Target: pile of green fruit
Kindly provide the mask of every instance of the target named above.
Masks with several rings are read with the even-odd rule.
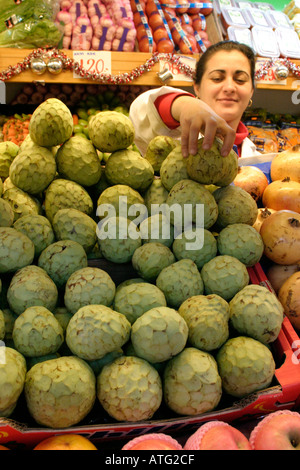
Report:
[[[0,262],[1,284],[0,336],[5,358],[0,364],[0,416],[18,418],[14,413],[20,396],[24,395],[28,410],[36,423],[53,428],[69,427],[81,422],[98,402],[111,417],[119,421],[139,421],[152,418],[164,402],[171,412],[181,415],[197,415],[216,409],[224,393],[239,398],[270,386],[274,376],[275,365],[270,346],[278,336],[283,319],[283,309],[276,296],[262,286],[250,285],[247,268],[259,262],[264,248],[260,234],[252,227],[258,212],[256,202],[245,191],[231,184],[238,170],[237,157],[233,151],[225,160],[219,153],[220,143],[217,139],[211,151],[203,152],[200,138],[197,156],[183,159],[179,142],[162,136],[152,140],[144,158],[134,146],[134,127],[127,114],[114,110],[96,111],[88,121],[88,138],[74,133],[74,121],[70,110],[58,99],[48,99],[32,115],[28,136],[20,147],[8,142],[0,144],[1,203],[0,208]],[[130,263],[137,275],[117,285],[104,269],[89,265],[90,256],[114,263],[116,271],[123,264]],[[187,206],[190,210],[189,226],[181,223]],[[200,206],[202,217],[197,217]]]

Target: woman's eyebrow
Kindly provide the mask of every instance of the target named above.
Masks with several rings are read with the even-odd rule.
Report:
[[[209,75],[216,72],[222,73],[226,73],[227,72],[223,69],[214,69],[209,72],[208,71],[208,75]],[[236,70],[235,69],[234,73],[237,74],[245,73],[246,75],[250,76],[248,72],[244,70],[238,70],[240,69]]]

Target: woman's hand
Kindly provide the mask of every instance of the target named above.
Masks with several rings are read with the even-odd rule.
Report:
[[[190,96],[181,96],[175,99],[172,105],[171,112],[174,118],[180,123],[181,129],[181,145],[183,157],[186,157],[190,154],[195,155],[197,152],[197,145],[200,133],[204,136],[203,145],[203,149],[210,149],[216,136],[222,138],[223,144],[221,151],[222,156],[227,156],[232,148],[235,140],[236,132],[228,125],[224,119],[219,116],[203,101]]]

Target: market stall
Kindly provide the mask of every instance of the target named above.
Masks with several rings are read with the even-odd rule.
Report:
[[[275,427],[269,418],[269,435],[257,427],[267,415],[295,429],[296,437],[285,445],[283,438],[278,448],[298,448],[300,384],[299,346],[300,144],[297,82],[300,72],[297,44],[285,54],[279,28],[298,38],[296,0],[282,9],[263,2],[241,6],[243,2],[181,3],[91,1],[40,1],[38,13],[27,6],[36,6],[34,0],[6,1],[11,22],[0,30],[0,78],[6,89],[0,112],[2,129],[0,147],[0,279],[0,445],[15,450],[47,448],[46,439],[53,450],[73,437],[73,448],[120,451],[135,442],[136,449],[193,450],[237,447],[261,449]],[[275,35],[278,54],[259,49],[256,68],[257,92],[282,94],[285,105],[274,112],[258,102],[243,116],[250,138],[262,155],[240,161],[233,150],[225,160],[220,154],[220,142],[216,139],[212,156],[199,147],[197,155],[184,161],[179,141],[161,135],[151,141],[143,156],[136,145],[134,126],[128,114],[131,102],[142,92],[165,84],[191,90],[196,59],[208,46],[234,34],[250,38],[252,47],[268,45],[255,40],[258,27],[250,19],[270,21],[261,34]],[[189,226],[183,225],[185,203],[195,208],[200,203],[205,208],[201,227],[195,214],[190,213]],[[234,17],[236,22],[247,19],[244,25],[232,25]],[[152,437],[155,443],[142,443],[143,439]]]

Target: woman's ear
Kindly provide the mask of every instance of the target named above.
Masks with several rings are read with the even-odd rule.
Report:
[[[194,84],[193,86],[195,94],[197,98],[200,98],[200,88],[199,84]]]

